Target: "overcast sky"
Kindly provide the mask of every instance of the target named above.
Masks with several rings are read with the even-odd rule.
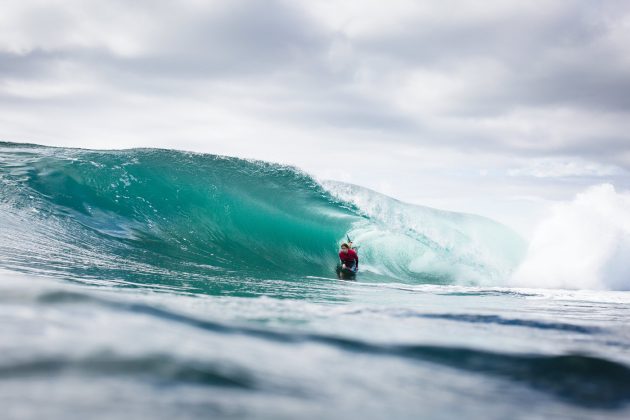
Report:
[[[93,148],[166,147],[292,163],[321,178],[354,182],[411,202],[487,215],[526,232],[550,201],[568,199],[587,186],[609,182],[622,191],[630,187],[630,2],[586,0],[539,1],[489,0],[481,2],[459,1],[227,1],[189,0],[170,1],[3,0],[0,16],[0,140]]]

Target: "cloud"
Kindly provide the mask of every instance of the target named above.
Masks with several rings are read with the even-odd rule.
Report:
[[[580,158],[574,159],[566,159],[549,158],[530,161],[526,166],[508,170],[508,176],[531,176],[539,178],[578,177],[607,177],[617,175],[621,175],[625,172],[617,167],[610,165],[604,165],[593,162],[586,161]]]

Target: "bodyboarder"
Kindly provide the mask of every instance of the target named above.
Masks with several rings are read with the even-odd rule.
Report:
[[[359,262],[358,255],[355,250],[351,248],[349,244],[345,242],[341,244],[341,248],[339,254],[340,262],[337,267],[337,274],[339,279],[354,279],[358,270]]]

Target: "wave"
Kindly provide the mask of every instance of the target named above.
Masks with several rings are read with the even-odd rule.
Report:
[[[543,392],[548,392],[560,399],[577,406],[605,409],[618,409],[628,404],[630,397],[627,384],[630,379],[630,368],[622,364],[597,357],[578,355],[544,356],[502,354],[463,348],[432,346],[398,346],[386,349],[378,346],[347,342],[342,348],[380,356],[396,356],[410,358],[420,362],[433,363],[478,374],[483,374],[513,381]],[[236,388],[245,391],[261,391],[298,395],[307,393],[294,386],[281,386],[259,377],[245,368],[217,362],[181,359],[165,354],[158,354],[133,357],[102,353],[78,359],[62,357],[32,360],[0,366],[0,381],[17,377],[44,377],[48,379],[56,375],[89,375],[92,379],[96,375],[105,377],[122,376],[148,381],[156,385],[163,383],[169,385],[192,384],[204,386]]]
[[[166,384],[177,383],[189,383],[207,386],[213,386],[237,388],[251,390],[256,388],[255,379],[246,372],[231,368],[225,364],[192,362],[180,360],[167,355],[161,354],[130,358],[126,358],[104,353],[89,356],[82,359],[62,358],[48,358],[22,362],[0,367],[0,378],[5,379],[17,376],[22,378],[28,376],[49,376],[64,374],[81,374],[122,375],[126,376],[147,375],[154,381],[158,378]]]
[[[519,327],[548,330],[553,330],[583,334],[596,334],[602,332],[602,329],[598,327],[556,322],[545,321],[530,319],[508,318],[496,315],[456,313],[425,313],[407,309],[381,309],[377,310],[371,309],[361,309],[350,312],[351,314],[355,314],[367,312],[380,314],[384,313],[391,316],[402,318],[421,318],[443,320],[468,323],[481,324],[492,324],[513,327]]]
[[[422,318],[448,320],[459,322],[503,325],[513,327],[520,327],[570,332],[582,334],[592,334],[599,333],[602,329],[592,326],[587,326],[556,322],[550,322],[526,319],[515,319],[507,318],[496,315],[464,314],[419,314],[415,315]]]
[[[332,276],[339,242],[349,233],[360,247],[362,278],[421,283],[498,284],[509,276],[524,251],[524,242],[508,228],[485,218],[406,204],[361,187],[333,182],[320,182],[296,168],[272,163],[220,156],[159,149],[137,149],[110,151],[58,148],[0,142],[0,221],[4,227],[0,234],[0,265],[8,269],[58,274],[74,278],[104,280],[124,279],[131,283],[189,284],[197,280],[211,283],[218,278],[274,278],[290,276]]]
[[[298,343],[308,343],[330,347],[353,354],[359,353],[377,357],[392,357],[406,359],[419,363],[430,363],[476,374],[509,380],[555,396],[574,405],[593,408],[616,409],[630,403],[630,389],[626,386],[630,380],[630,367],[622,363],[601,357],[582,354],[561,354],[557,355],[505,353],[461,347],[417,344],[385,344],[329,334],[294,331],[283,331],[256,326],[238,325],[198,318],[147,304],[106,299],[82,293],[63,291],[50,291],[39,296],[38,302],[45,305],[71,305],[88,303],[114,309],[118,312],[126,311],[198,329],[206,333],[228,336],[242,336],[279,345],[292,345]],[[101,352],[80,358],[72,357],[40,358],[0,366],[0,380],[18,376],[48,376],[55,374],[123,375],[170,382],[193,383],[204,386],[226,386],[249,390],[261,390],[286,392],[244,368],[234,365],[204,360],[188,359],[168,354],[152,354],[136,357],[130,357],[107,352]],[[436,315],[437,318],[468,322],[495,322],[497,319]],[[566,324],[515,323],[511,320],[507,324],[543,328],[568,329]]]

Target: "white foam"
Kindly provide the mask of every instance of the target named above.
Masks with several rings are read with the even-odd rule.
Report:
[[[553,208],[551,216],[540,224],[533,235],[526,258],[510,279],[510,284],[515,286],[572,289],[621,290],[630,290],[630,193],[616,191],[612,185],[604,184],[599,186],[592,187],[577,195],[573,201],[557,205]]]

